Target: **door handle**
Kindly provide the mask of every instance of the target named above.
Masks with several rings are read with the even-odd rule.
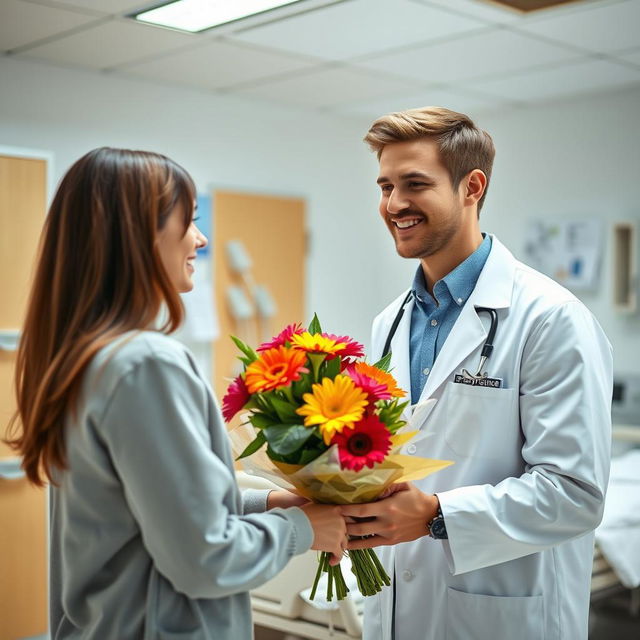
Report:
[[[0,330],[0,351],[17,351],[20,338],[20,330]]]
[[[8,458],[0,459],[0,479],[12,480],[24,478],[25,474],[21,467],[21,458],[17,457]]]

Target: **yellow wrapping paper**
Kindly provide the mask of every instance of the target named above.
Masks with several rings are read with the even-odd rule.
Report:
[[[383,462],[377,464],[371,469],[366,467],[359,471],[344,470],[340,467],[337,445],[330,448],[315,460],[304,466],[274,462],[267,456],[265,447],[241,461],[246,472],[266,478],[285,489],[295,488],[297,493],[316,502],[331,504],[356,504],[374,501],[393,484],[419,480],[451,465],[452,461],[423,458],[400,454],[401,447],[417,435],[419,430],[408,430],[414,428],[415,420],[410,419],[405,427],[392,437],[392,450]],[[249,423],[244,423],[229,433],[236,458],[255,437],[255,429]],[[419,414],[424,419],[428,410]]]

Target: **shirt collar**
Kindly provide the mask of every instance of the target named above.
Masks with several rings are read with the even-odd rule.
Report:
[[[480,246],[460,264],[434,285],[434,292],[448,291],[451,298],[458,306],[463,306],[466,301],[473,291],[491,250],[491,237],[487,234],[483,234],[484,238]],[[412,285],[412,290],[419,303],[434,303],[434,299],[427,290],[422,266],[418,265]],[[444,288],[439,284],[444,283]],[[445,301],[439,300],[440,304]]]

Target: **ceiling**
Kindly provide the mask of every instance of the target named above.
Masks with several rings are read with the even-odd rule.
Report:
[[[586,0],[527,14],[517,13],[483,0],[309,0],[194,35],[140,24],[126,17],[129,12],[150,6],[148,0],[0,0],[0,51],[4,56],[194,88],[198,90],[348,115],[374,117],[393,110],[437,104],[464,112],[477,113],[640,85],[640,0]]]

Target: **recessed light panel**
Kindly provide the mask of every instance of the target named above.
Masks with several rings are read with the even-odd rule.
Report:
[[[150,24],[194,33],[283,6],[290,5],[303,0],[177,0],[133,16],[136,20]]]

